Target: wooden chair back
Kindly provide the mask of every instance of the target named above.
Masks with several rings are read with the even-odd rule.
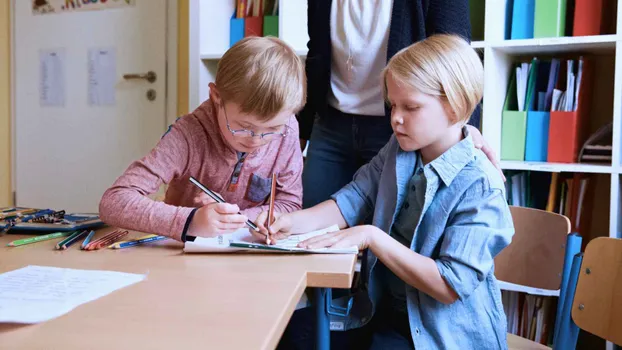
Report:
[[[511,244],[502,251],[495,259],[495,275],[498,280],[535,288],[555,290],[560,288],[561,282],[566,240],[571,228],[570,222],[566,216],[541,210],[522,207],[510,206],[515,232]]]
[[[622,239],[600,237],[590,241],[586,247],[573,301],[572,318],[578,327],[586,331],[618,345],[622,346]]]

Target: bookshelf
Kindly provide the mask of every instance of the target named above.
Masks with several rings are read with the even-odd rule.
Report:
[[[575,173],[588,174],[594,182],[592,189],[595,200],[593,206],[587,214],[591,217],[588,237],[584,237],[584,242],[601,235],[622,239],[621,199],[620,184],[622,180],[622,37],[622,0],[611,0],[617,3],[617,9],[608,14],[614,18],[614,29],[606,34],[576,37],[571,36],[512,40],[505,39],[506,32],[507,8],[512,5],[512,0],[470,0],[471,8],[484,13],[471,19],[474,29],[472,46],[477,49],[483,59],[485,76],[482,123],[482,133],[497,155],[501,155],[502,112],[513,64],[534,57],[550,58],[556,55],[577,54],[594,54],[595,61],[593,101],[587,126],[590,135],[605,123],[613,123],[612,144],[612,162],[607,164],[530,162],[526,161],[500,161],[503,170],[518,170],[549,173]],[[218,62],[229,46],[229,20],[234,11],[235,0],[189,0],[189,109],[192,110],[208,97],[208,83],[214,80]],[[307,0],[279,0],[279,37],[292,46],[301,57],[305,57],[307,52]],[[506,290],[523,290],[521,286],[503,285]],[[606,346],[590,348],[613,350],[613,345],[607,342]],[[530,291],[536,295],[539,291]]]
[[[208,98],[208,83],[214,81],[218,62],[230,45],[230,20],[235,10],[235,0],[189,0],[189,7],[189,73],[189,110],[193,110],[202,102]],[[295,49],[297,54],[302,57],[306,57],[308,37],[307,30],[307,0],[279,0],[279,37]]]

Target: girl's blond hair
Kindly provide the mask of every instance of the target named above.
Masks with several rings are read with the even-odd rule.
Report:
[[[215,80],[215,84],[222,98],[226,101],[236,102],[240,107],[242,113],[255,115],[262,120],[269,120],[281,112],[288,111],[298,112],[304,105],[306,101],[306,77],[303,63],[292,48],[280,39],[273,37],[247,37],[239,41],[228,50],[219,62]]]
[[[466,123],[482,98],[483,90],[483,67],[480,58],[465,40],[458,36],[446,34],[433,35],[402,50],[392,57],[382,74],[384,95],[387,100],[387,87],[385,82],[389,73],[399,86],[405,86],[413,88],[422,93],[438,96],[449,104],[456,116],[449,121],[453,123]]]

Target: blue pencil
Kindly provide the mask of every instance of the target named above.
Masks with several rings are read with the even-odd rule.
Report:
[[[150,237],[142,239],[124,242],[121,242],[113,245],[111,248],[116,249],[120,249],[133,246],[139,244],[156,241],[161,240],[168,238],[169,237],[163,236],[152,236],[154,237]]]
[[[86,246],[91,240],[95,233],[94,229],[93,231],[92,229],[90,232],[83,242],[81,246],[81,249],[84,249]]]

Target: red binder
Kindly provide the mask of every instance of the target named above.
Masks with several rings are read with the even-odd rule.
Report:
[[[573,36],[583,36],[609,34],[615,34],[617,4],[615,0],[575,0],[573,32]]]
[[[246,17],[245,20],[245,29],[244,33],[245,37],[254,36],[263,36],[263,16],[259,16],[257,17]]]

